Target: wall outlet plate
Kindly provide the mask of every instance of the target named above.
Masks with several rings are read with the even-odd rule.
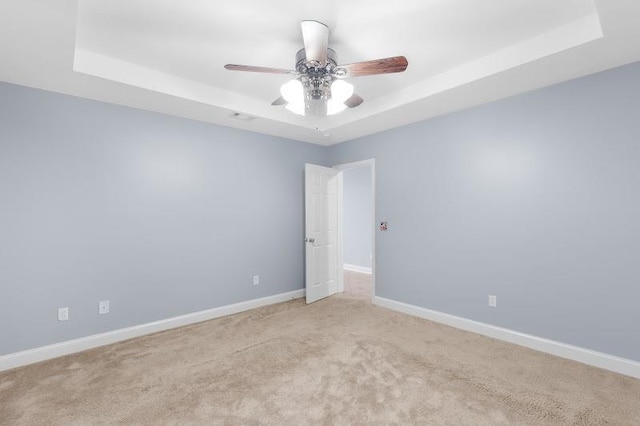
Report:
[[[61,321],[68,321],[69,317],[69,308],[67,307],[63,307],[65,308],[59,308],[58,311],[58,320]]]
[[[254,275],[253,278],[253,285],[259,285],[260,281],[260,279],[259,275]]]
[[[110,308],[108,299],[104,301],[99,301],[99,314],[101,315],[109,313]]]

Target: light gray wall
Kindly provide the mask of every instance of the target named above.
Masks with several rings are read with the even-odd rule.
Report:
[[[305,162],[324,164],[326,148],[98,102],[0,83],[0,355],[61,341],[251,299],[303,288],[303,171]],[[97,316],[97,301],[110,299],[111,314]],[[70,321],[63,323],[57,322],[57,307],[70,307]],[[260,286],[252,286],[252,275],[260,274]]]
[[[303,163],[336,164],[376,157],[376,220],[389,220],[389,232],[377,234],[377,295],[640,361],[640,220],[640,63],[327,148],[0,83],[0,354],[7,353],[303,287]],[[71,320],[63,324],[56,321],[56,308],[69,305]],[[111,314],[97,316],[97,300],[111,299]],[[498,295],[498,308],[487,308],[487,295]],[[261,286],[251,286],[251,275],[261,274]]]
[[[376,236],[376,294],[380,296],[640,361],[640,63],[632,65],[331,147],[331,162],[335,164],[376,157],[376,219],[389,221],[389,231]],[[497,295],[498,308],[487,307],[488,294]]]
[[[371,166],[354,167],[343,171],[343,259],[344,263],[358,266],[371,267],[372,239],[373,213]]]

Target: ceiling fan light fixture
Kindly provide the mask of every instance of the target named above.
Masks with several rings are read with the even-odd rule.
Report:
[[[296,53],[295,70],[287,69],[231,64],[225,65],[225,69],[236,71],[246,71],[260,73],[294,75],[296,78],[284,84],[281,88],[281,97],[272,102],[273,106],[285,105],[286,109],[300,115],[333,115],[347,108],[356,108],[364,102],[363,98],[354,93],[353,86],[341,79],[346,78],[404,72],[408,66],[408,62],[404,55],[346,64],[338,64],[336,51],[328,47],[329,35],[329,27],[319,21],[307,20],[301,23],[302,35],[304,47]]]
[[[304,90],[303,84],[297,79],[292,79],[286,83],[282,86],[280,91],[282,96],[287,102],[286,109],[299,115],[305,115],[305,111]]]
[[[353,85],[343,80],[334,80],[331,86],[331,100],[338,102],[342,104],[353,95],[354,89]]]
[[[331,97],[327,103],[327,115],[333,115],[338,113],[346,109],[345,101],[353,95],[354,91],[354,87],[349,83],[343,80],[334,80],[331,85]]]
[[[282,86],[280,91],[283,98],[290,104],[295,103],[304,103],[304,89],[302,83],[296,79],[292,79],[286,83]]]

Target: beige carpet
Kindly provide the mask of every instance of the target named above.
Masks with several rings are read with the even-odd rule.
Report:
[[[371,301],[372,293],[372,275],[350,271],[344,271],[344,294],[370,301]]]
[[[640,381],[376,307],[361,298],[341,294],[307,306],[301,299],[141,338],[6,372],[0,374],[0,423],[4,425],[196,424],[295,425],[326,424],[525,425],[640,425]]]

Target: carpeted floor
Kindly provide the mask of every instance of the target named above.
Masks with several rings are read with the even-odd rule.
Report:
[[[372,295],[372,275],[350,271],[344,271],[344,294],[347,295],[365,300],[371,301]]]
[[[4,425],[197,424],[289,425],[328,424],[520,425],[640,425],[640,381],[376,307],[358,295],[342,294],[306,306],[301,299],[124,342],[14,370],[0,374],[0,423]]]

